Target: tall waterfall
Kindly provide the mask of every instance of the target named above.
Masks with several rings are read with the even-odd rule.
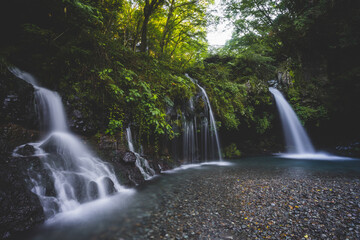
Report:
[[[129,150],[135,154],[136,158],[135,164],[138,169],[139,169],[145,180],[147,180],[154,176],[155,174],[155,170],[151,168],[148,161],[137,152],[135,150],[132,138],[131,129],[130,127],[127,127],[126,131],[127,133],[127,137]]]
[[[29,168],[29,175],[31,179],[32,191],[38,195],[43,206],[46,217],[51,217],[57,213],[72,210],[81,204],[98,198],[102,198],[115,192],[118,192],[124,189],[118,181],[111,167],[100,159],[92,155],[80,140],[69,131],[66,122],[66,118],[60,96],[55,92],[49,90],[38,86],[34,77],[27,73],[15,68],[9,70],[16,76],[26,81],[34,86],[35,92],[35,100],[42,128],[46,131],[47,135],[43,140],[37,143],[28,143],[36,149],[34,156],[40,157],[44,167],[47,171],[51,173],[51,179],[52,183],[49,184],[47,177],[42,174]],[[24,146],[20,146],[14,150],[14,156],[20,156],[17,151]]]
[[[311,154],[315,153],[314,148],[306,132],[302,126],[297,116],[291,107],[281,93],[281,92],[274,88],[270,87],[269,90],[274,96],[279,113],[281,119],[285,137],[287,151],[288,153],[305,154]]]
[[[190,112],[190,116],[186,117],[186,116],[185,112],[182,113],[183,119],[182,124],[183,122],[183,157],[187,162],[192,163],[199,162],[198,146],[197,129],[197,123],[196,118],[194,112],[194,101],[192,97],[189,101],[188,108],[188,112]]]
[[[206,101],[209,113],[210,121],[210,125],[211,129],[210,133],[211,135],[214,134],[215,138],[215,140],[218,157],[220,161],[222,160],[222,156],[221,152],[219,139],[217,130],[216,126],[216,122],[213,113],[210,103],[209,99],[206,92],[204,88],[203,88],[198,84],[196,82],[196,84],[201,90]],[[205,142],[205,146],[209,146],[206,144],[207,142],[206,140]],[[212,142],[213,140],[214,138],[210,138]],[[213,142],[211,144],[210,146],[213,145]],[[213,147],[212,149],[214,149]]]
[[[201,128],[201,154],[202,158],[206,161],[211,160],[218,160],[222,161],[222,157],[219,138],[216,126],[216,122],[214,116],[209,99],[205,90],[196,81],[186,74],[186,75],[201,91],[201,95],[205,104],[204,109],[205,116],[200,120]],[[197,158],[196,152],[198,148],[199,143],[197,137],[197,121],[195,116],[191,119],[184,121],[184,151],[187,155],[188,159],[190,158],[193,162],[195,157]],[[189,102],[190,110],[192,111],[194,110],[192,98]],[[185,145],[185,141],[187,142]]]

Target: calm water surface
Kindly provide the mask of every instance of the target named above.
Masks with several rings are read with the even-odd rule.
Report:
[[[353,178],[360,178],[360,160],[337,161],[289,159],[274,157],[257,157],[253,158],[245,158],[231,161],[226,165],[207,165],[195,166],[185,169],[170,171],[152,179],[142,186],[133,190],[113,196],[110,198],[89,203],[82,206],[74,211],[63,214],[59,214],[56,218],[50,220],[34,231],[20,238],[45,240],[54,239],[141,239],[145,237],[137,234],[140,232],[152,232],[151,219],[155,217],[159,209],[166,207],[169,201],[178,198],[184,198],[184,192],[189,191],[194,194],[202,189],[196,189],[196,182],[216,181],[224,176],[233,175],[238,175],[245,171],[250,171],[260,178],[266,174],[283,175],[281,174],[292,175],[300,178],[304,178],[315,175],[319,176],[340,176]],[[169,209],[169,211],[176,211],[176,209]],[[159,216],[166,218],[166,213],[165,216]]]

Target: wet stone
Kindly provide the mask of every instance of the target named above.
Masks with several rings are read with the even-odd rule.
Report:
[[[218,175],[207,178],[191,177],[182,183],[182,191],[174,191],[164,192],[162,198],[164,202],[157,209],[156,215],[152,214],[149,220],[144,220],[143,224],[154,231],[150,233],[156,238],[173,239],[177,236],[181,239],[324,239],[343,237],[345,232],[348,239],[358,239],[360,235],[355,230],[360,231],[360,211],[356,197],[360,196],[360,185],[358,179],[354,178],[311,175],[304,176],[297,174],[279,171],[273,172],[265,170],[261,171],[249,169],[245,169],[237,172],[229,170]],[[141,229],[133,233],[137,237],[141,236]],[[154,226],[160,226],[161,231],[154,230]],[[347,185],[346,181],[352,183]],[[352,194],[353,190],[357,194]]]
[[[35,148],[31,145],[27,144],[22,147],[18,149],[17,154],[19,154],[23,156],[31,156],[35,154]]]
[[[132,152],[130,151],[128,151],[124,153],[123,157],[123,161],[126,163],[135,163],[136,159],[136,155]]]

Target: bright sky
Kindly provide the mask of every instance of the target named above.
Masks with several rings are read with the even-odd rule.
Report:
[[[219,24],[217,27],[216,32],[215,30],[209,31],[211,30],[208,30],[207,39],[210,45],[213,46],[220,46],[225,45],[226,41],[230,39],[232,34],[232,29],[228,29],[226,26],[226,24]]]
[[[231,37],[233,28],[228,26],[227,27],[227,23],[221,23],[216,26],[216,28],[213,26],[209,26],[208,29],[207,39],[210,45],[213,46],[221,46],[225,45],[226,41],[230,39]],[[217,10],[216,16],[221,16],[224,14],[223,13],[220,2],[222,0],[215,0],[215,5],[211,6],[210,11],[213,10]]]

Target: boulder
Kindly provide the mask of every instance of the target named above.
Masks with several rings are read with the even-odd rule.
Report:
[[[135,163],[136,161],[136,156],[133,152],[129,151],[125,152],[122,158],[122,160],[126,163]]]
[[[89,184],[88,189],[89,187],[89,194],[92,200],[93,199],[97,199],[99,196],[99,191],[97,183],[93,181],[92,180]]]
[[[112,194],[116,192],[115,185],[114,187],[114,183],[109,177],[105,177],[102,181],[102,182],[106,187],[106,194]]]
[[[19,169],[19,167],[10,163],[2,163],[0,166],[0,207],[1,211],[0,216],[0,238],[8,238],[32,228],[41,223],[46,219],[39,198],[29,190],[26,180],[29,178]],[[10,161],[2,161],[5,162],[12,162]]]
[[[9,124],[3,125],[0,124],[0,156],[10,156],[11,154],[15,148],[26,143],[33,142],[37,142],[35,141],[39,139],[39,133],[38,131],[30,130],[27,129],[18,125],[13,124]]]
[[[87,136],[91,136],[95,134],[100,130],[98,129],[105,127],[103,122],[106,122],[106,114],[103,114],[104,110],[103,106],[97,103],[89,101],[89,99],[87,98],[71,95],[64,96],[66,105],[66,111],[68,118],[68,123],[71,130],[76,133],[80,135]],[[65,92],[64,94],[69,94]]]
[[[23,156],[30,156],[34,155],[36,150],[35,149],[32,145],[27,144],[17,150],[17,153]]]

